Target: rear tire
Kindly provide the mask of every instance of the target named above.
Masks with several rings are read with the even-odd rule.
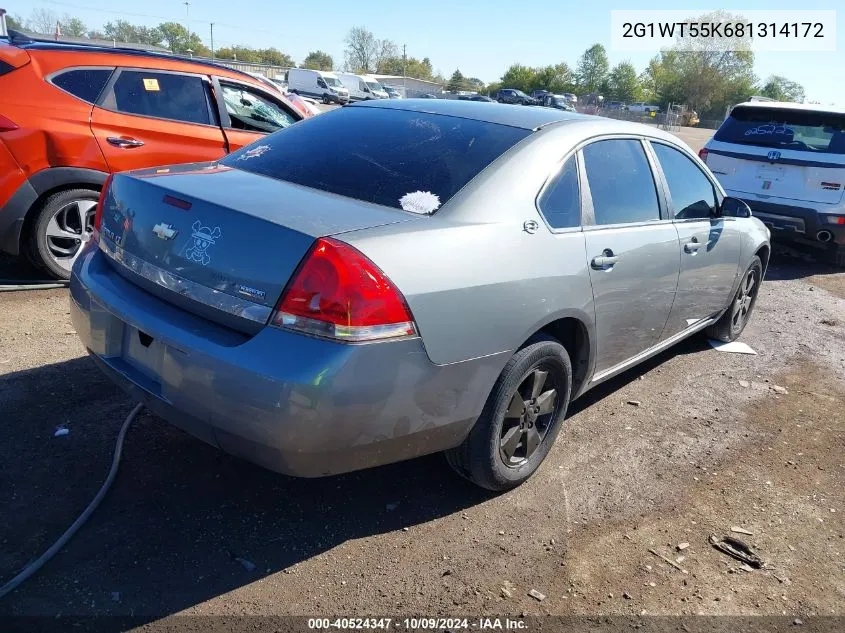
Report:
[[[58,192],[48,197],[41,206],[29,236],[28,251],[30,260],[54,278],[63,280],[70,279],[71,268],[92,231],[96,206],[100,192],[90,189],[79,188]]]
[[[479,486],[492,491],[504,491],[517,487],[531,477],[546,457],[560,430],[570,400],[572,369],[567,351],[557,340],[546,336],[537,336],[509,360],[496,382],[478,419],[467,437],[461,445],[445,453],[447,463],[461,475]]]
[[[716,323],[707,328],[705,332],[710,338],[725,342],[732,342],[739,337],[750,319],[754,307],[756,302],[763,275],[762,263],[759,257],[755,256],[743,276],[738,289],[728,309]],[[749,290],[749,281],[753,278],[753,287]]]

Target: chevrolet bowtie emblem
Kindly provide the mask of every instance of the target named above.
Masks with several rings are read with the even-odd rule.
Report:
[[[171,225],[163,223],[157,223],[153,228],[153,232],[161,239],[166,240],[173,239],[179,231]]]

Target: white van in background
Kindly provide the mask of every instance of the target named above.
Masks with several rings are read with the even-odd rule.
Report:
[[[344,104],[348,102],[350,97],[350,92],[333,72],[296,68],[291,68],[287,74],[287,82],[289,92],[318,99],[327,104],[332,103]]]
[[[360,75],[352,73],[338,72],[337,76],[349,92],[349,100],[353,101],[379,99],[386,99],[390,97],[387,93],[374,77],[367,75]]]

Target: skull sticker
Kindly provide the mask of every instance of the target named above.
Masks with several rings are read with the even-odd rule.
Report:
[[[199,220],[193,223],[192,228],[191,239],[188,244],[185,252],[185,256],[188,260],[196,262],[205,266],[209,264],[211,260],[208,250],[222,234],[220,227],[211,228],[206,226],[203,226]]]

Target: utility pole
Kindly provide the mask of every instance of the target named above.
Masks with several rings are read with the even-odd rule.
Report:
[[[185,27],[188,35],[188,39],[190,40],[190,36],[189,15],[189,8],[190,2],[186,1],[182,3],[185,5],[186,9],[186,22]]]
[[[406,63],[407,59],[406,52],[406,46],[407,45],[403,44],[403,97],[407,99],[406,76]]]
[[[213,61],[214,57],[214,45],[213,32],[214,22],[210,23],[210,38],[211,58]]]
[[[6,10],[0,7],[0,36],[7,36],[8,32],[6,22]]]

